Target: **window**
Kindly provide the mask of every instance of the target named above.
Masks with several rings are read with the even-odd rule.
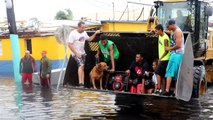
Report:
[[[161,23],[166,29],[166,23],[168,19],[175,19],[177,26],[178,26],[184,31],[191,31],[192,26],[191,19],[192,15],[191,15],[192,13],[190,8],[190,4],[189,6],[188,2],[179,2],[175,3],[171,2],[170,4],[170,2],[166,3],[166,2],[158,8],[158,13],[159,23]]]
[[[31,39],[27,38],[29,39],[25,39],[26,50],[30,51],[30,54],[32,54],[32,48]]]

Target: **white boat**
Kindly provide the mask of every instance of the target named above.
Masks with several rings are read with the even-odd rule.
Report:
[[[55,69],[51,70],[51,85],[57,85],[58,83],[59,78],[61,70],[62,69]],[[40,85],[40,81],[39,72],[35,72],[34,74],[33,72],[33,79],[32,77],[33,84],[37,84]],[[63,81],[65,73],[65,69],[64,67],[62,71],[62,75],[61,79],[62,79],[60,83],[61,85],[63,82]]]

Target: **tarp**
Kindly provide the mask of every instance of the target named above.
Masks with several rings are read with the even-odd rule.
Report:
[[[192,94],[193,86],[193,65],[194,59],[192,45],[191,37],[190,33],[189,33],[186,40],[185,45],[183,58],[179,69],[179,73],[177,82],[176,87],[176,98],[181,100],[188,101],[190,100]]]

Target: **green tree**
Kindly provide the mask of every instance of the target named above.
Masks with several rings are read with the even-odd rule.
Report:
[[[58,20],[72,20],[73,18],[73,14],[71,10],[70,9],[66,9],[63,11],[61,10],[56,13],[55,19]]]

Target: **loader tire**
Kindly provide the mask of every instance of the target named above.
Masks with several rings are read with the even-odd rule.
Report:
[[[205,73],[205,68],[202,64],[201,66],[196,66],[193,68],[194,72],[193,77],[193,85],[192,98],[199,98],[199,95],[203,93],[204,91],[205,93],[206,88]]]

